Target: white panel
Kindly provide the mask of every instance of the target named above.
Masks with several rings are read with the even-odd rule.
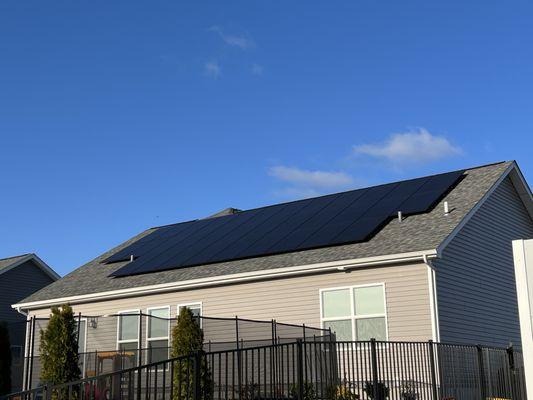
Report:
[[[520,324],[526,383],[528,398],[533,398],[533,240],[515,240],[513,243],[513,250],[518,304],[520,319]]]

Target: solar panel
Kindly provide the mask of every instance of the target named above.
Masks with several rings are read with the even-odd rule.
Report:
[[[406,216],[426,212],[457,182],[463,171],[449,173],[388,184],[250,210],[214,218],[193,221],[162,227],[103,261],[109,263],[128,260],[133,254],[134,260],[110,275],[118,277],[225,261],[255,257],[365,241],[400,211]]]

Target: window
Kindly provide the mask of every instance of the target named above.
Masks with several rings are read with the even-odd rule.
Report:
[[[181,304],[178,305],[177,310],[178,316],[180,311],[183,307],[186,307],[190,309],[194,317],[197,317],[199,320],[200,326],[202,326],[202,319],[200,318],[202,315],[202,303],[198,302],[195,303]]]
[[[139,345],[139,338],[140,310],[131,310],[129,311],[125,311],[119,312],[118,320],[117,349],[121,351],[137,353]]]
[[[337,340],[344,341],[361,340],[359,341],[369,340],[374,337],[377,340],[387,340],[387,331],[385,297],[385,292],[383,284],[368,285],[334,289],[327,289],[321,290],[321,317],[323,328],[330,328],[337,336]]]
[[[147,338],[148,358],[149,363],[157,362],[165,360],[169,358],[169,352],[170,306],[147,309]]]

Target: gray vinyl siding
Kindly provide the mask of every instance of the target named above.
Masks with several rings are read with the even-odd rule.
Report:
[[[435,261],[440,334],[441,341],[506,346],[509,342],[520,345],[520,333],[512,248],[512,239],[533,238],[533,223],[517,193],[510,179],[506,178],[489,197],[459,233],[444,250],[442,258]]]
[[[33,261],[30,260],[0,275],[0,320],[10,323],[27,320],[24,316],[11,308],[11,305],[16,303],[33,293],[53,282],[50,276],[43,272],[42,269],[35,265]]]

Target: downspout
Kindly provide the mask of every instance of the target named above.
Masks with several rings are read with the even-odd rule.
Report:
[[[428,281],[430,304],[431,321],[432,329],[432,339],[435,343],[440,341],[438,307],[436,288],[436,271],[434,266],[431,260],[425,255],[423,255],[423,262],[427,265]]]

